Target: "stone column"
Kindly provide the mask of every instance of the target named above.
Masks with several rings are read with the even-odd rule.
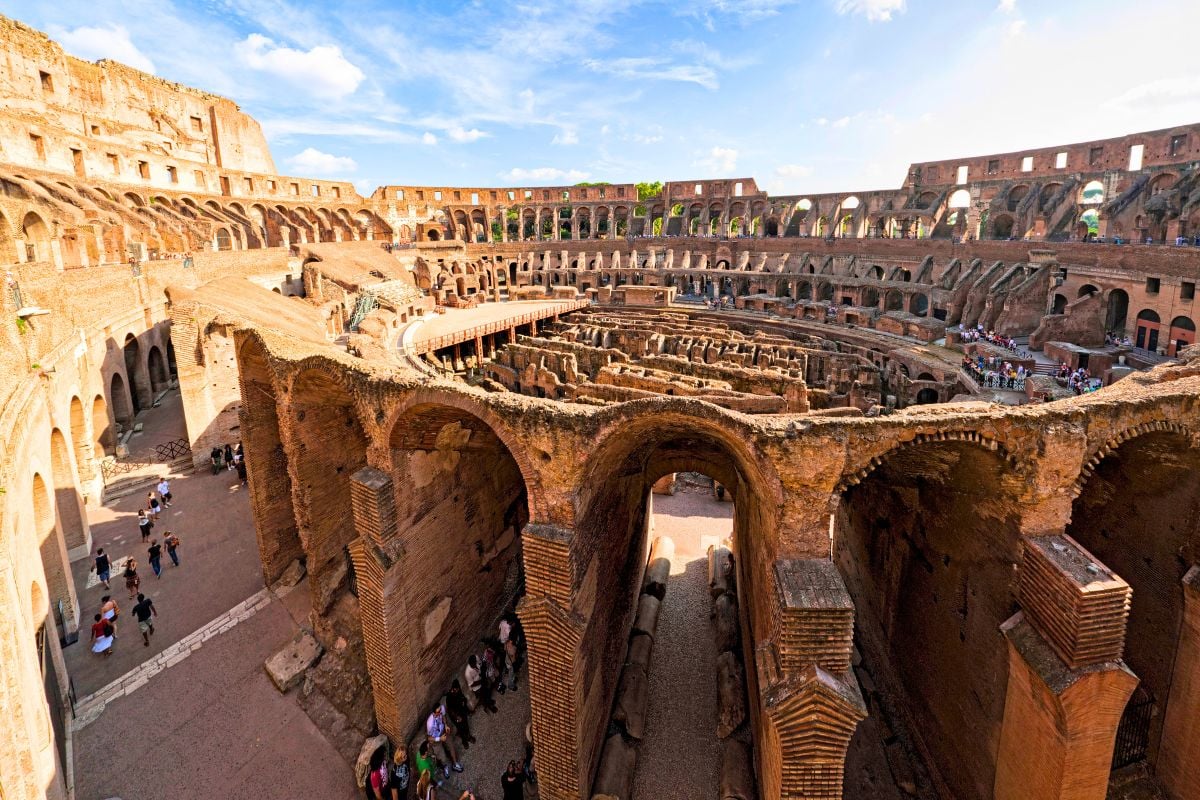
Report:
[[[762,796],[811,800],[839,800],[842,796],[845,756],[857,725],[868,713],[851,668],[854,606],[837,568],[827,559],[777,561],[775,565],[777,616],[775,641],[760,647],[756,657],[765,722],[760,728],[757,745]]]
[[[1105,798],[1117,725],[1138,680],[1121,661],[1131,593],[1129,586],[1065,534],[1026,538],[1021,569],[1019,596],[1022,609],[1000,628],[1009,642],[1009,681],[997,760],[994,797],[998,800],[1101,800]]]
[[[533,738],[536,743],[540,795],[548,800],[577,800],[587,790],[593,759],[582,755],[597,748],[596,743],[585,742],[580,727],[581,702],[589,675],[585,675],[580,659],[585,622],[572,611],[573,580],[570,559],[570,531],[553,526],[530,523],[522,532],[522,549],[526,580],[526,593],[517,610],[527,637],[530,702]]]
[[[1183,617],[1175,657],[1170,694],[1167,700],[1164,724],[1156,767],[1156,774],[1162,786],[1173,800],[1183,800],[1200,796],[1200,770],[1196,769],[1200,761],[1200,566],[1193,566],[1183,578],[1184,604]]]
[[[397,520],[392,479],[386,473],[368,466],[360,469],[351,476],[351,506],[358,536],[350,545],[361,610],[361,621],[366,659],[372,685],[375,710],[379,728],[394,741],[405,741],[419,715],[413,682],[416,670],[409,645],[416,627],[410,621],[402,590],[397,586],[399,570],[391,570],[394,562],[384,546],[397,534]]]

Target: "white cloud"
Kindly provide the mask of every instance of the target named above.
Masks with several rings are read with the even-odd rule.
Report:
[[[824,126],[828,124],[829,120],[824,117],[820,117],[815,121],[818,126]]]
[[[553,137],[551,143],[557,145],[575,145],[579,143],[578,134],[573,128],[565,128]]]
[[[708,173],[716,175],[728,175],[735,171],[737,165],[738,153],[737,149],[714,146],[706,154],[694,161],[693,165],[704,170]]]
[[[80,58],[90,60],[111,59],[151,74],[155,73],[155,64],[133,44],[126,28],[119,25],[112,25],[106,28],[81,26],[73,29],[51,29],[52,35],[67,51]]]
[[[652,57],[626,57],[605,60],[587,59],[582,62],[585,67],[593,71],[632,80],[660,80],[693,83],[714,91],[719,88],[716,72],[712,67],[700,64],[672,64],[664,59]]]
[[[305,51],[277,45],[270,39],[259,34],[251,34],[234,47],[238,57],[250,68],[269,73],[301,88],[313,96],[324,99],[339,99],[354,92],[365,78],[364,72],[344,57],[337,46],[317,46]]]
[[[1133,111],[1140,110],[1195,106],[1200,103],[1200,76],[1195,76],[1157,79],[1136,85],[1104,102],[1104,106]]]
[[[844,116],[832,122],[832,127],[837,128],[844,128],[848,126],[851,120],[850,116]]]
[[[453,141],[462,143],[473,142],[486,137],[490,136],[490,134],[474,128],[467,130],[460,126],[455,126],[447,129],[447,134]]]
[[[812,174],[812,168],[807,166],[795,164],[786,164],[776,167],[774,172],[777,176],[785,178],[797,178],[806,177]]]
[[[1016,0],[1000,0],[997,7],[997,11],[1006,14],[1013,14],[1016,10]]]
[[[1013,37],[1019,36],[1024,32],[1027,23],[1025,19],[1015,19],[1006,26],[1006,32],[1008,36]]]
[[[435,145],[438,143],[438,139],[433,133],[426,131],[421,138],[422,143],[428,145]]]
[[[891,21],[893,14],[905,13],[907,0],[836,0],[835,9],[839,15],[855,14],[865,16],[870,22],[881,21]]]
[[[566,170],[550,167],[540,167],[531,169],[519,168],[514,168],[498,176],[504,179],[520,183],[531,182],[540,182],[573,183],[587,180],[590,176],[589,173],[577,170]]]
[[[289,167],[294,173],[305,176],[338,176],[353,172],[357,169],[357,164],[353,158],[344,156],[338,156],[320,151],[314,148],[309,147],[291,157],[287,161]]]

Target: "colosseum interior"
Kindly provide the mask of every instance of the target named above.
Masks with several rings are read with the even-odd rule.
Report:
[[[82,780],[73,759],[140,680],[135,672],[84,698],[74,688],[92,667],[87,634],[101,589],[85,578],[96,547],[91,527],[122,489],[208,471],[213,446],[242,442],[264,598],[299,582],[297,637],[324,654],[301,675],[306,714],[352,764],[363,741],[415,742],[427,714],[505,610],[514,608],[527,643],[525,704],[542,799],[632,797],[637,763],[655,756],[652,643],[667,636],[671,585],[659,563],[673,543],[655,536],[655,509],[683,484],[730,517],[728,533],[697,554],[717,644],[665,676],[707,697],[712,777],[688,797],[1102,800],[1107,797],[1200,798],[1200,355],[1194,345],[1200,242],[1200,124],[1034,150],[913,164],[896,189],[771,197],[750,178],[670,182],[648,197],[633,184],[505,188],[386,185],[363,197],[351,183],[279,175],[259,124],[226,99],[109,61],[81,62],[38,31],[4,18],[0,255],[5,265],[2,375],[0,796],[10,799],[74,797]],[[164,398],[177,394],[186,435],[146,464],[130,455]]]

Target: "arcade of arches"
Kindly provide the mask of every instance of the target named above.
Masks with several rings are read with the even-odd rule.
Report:
[[[301,551],[308,556],[318,638],[343,636],[359,650],[341,663],[381,730],[404,740],[497,612],[515,599],[529,639],[530,702],[543,797],[586,797],[598,769],[645,556],[648,495],[658,478],[683,471],[711,475],[735,497],[734,532],[753,773],[761,797],[834,798],[843,796],[843,766],[870,744],[854,733],[867,714],[884,720],[928,798],[1102,798],[1126,737],[1145,749],[1138,758],[1167,797],[1190,798],[1195,774],[1179,767],[1200,752],[1200,739],[1184,721],[1200,707],[1192,675],[1200,662],[1196,629],[1195,515],[1183,512],[1167,523],[1153,508],[1193,508],[1200,500],[1193,419],[1200,382],[1194,360],[1129,379],[1101,393],[1012,414],[919,406],[879,419],[740,413],[689,398],[656,393],[631,402],[594,405],[451,384],[414,383],[404,371],[360,373],[345,354],[243,328],[235,333],[242,382],[262,389],[247,394],[243,420],[264,568],[270,578]],[[269,507],[258,483],[291,478],[291,498]],[[1149,696],[1157,707],[1150,726],[1137,731],[1125,711]],[[1045,760],[1030,764],[1027,741],[1037,741]]]

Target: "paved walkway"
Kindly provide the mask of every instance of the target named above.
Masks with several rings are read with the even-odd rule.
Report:
[[[716,648],[710,619],[711,603],[707,588],[707,547],[731,535],[733,503],[715,501],[709,488],[688,487],[671,496],[654,495],[653,536],[668,536],[674,541],[675,551],[650,663],[647,733],[639,749],[633,787],[634,800],[653,800],[659,798],[693,798],[697,800],[715,800],[719,795],[719,769],[722,747],[716,733]]]

